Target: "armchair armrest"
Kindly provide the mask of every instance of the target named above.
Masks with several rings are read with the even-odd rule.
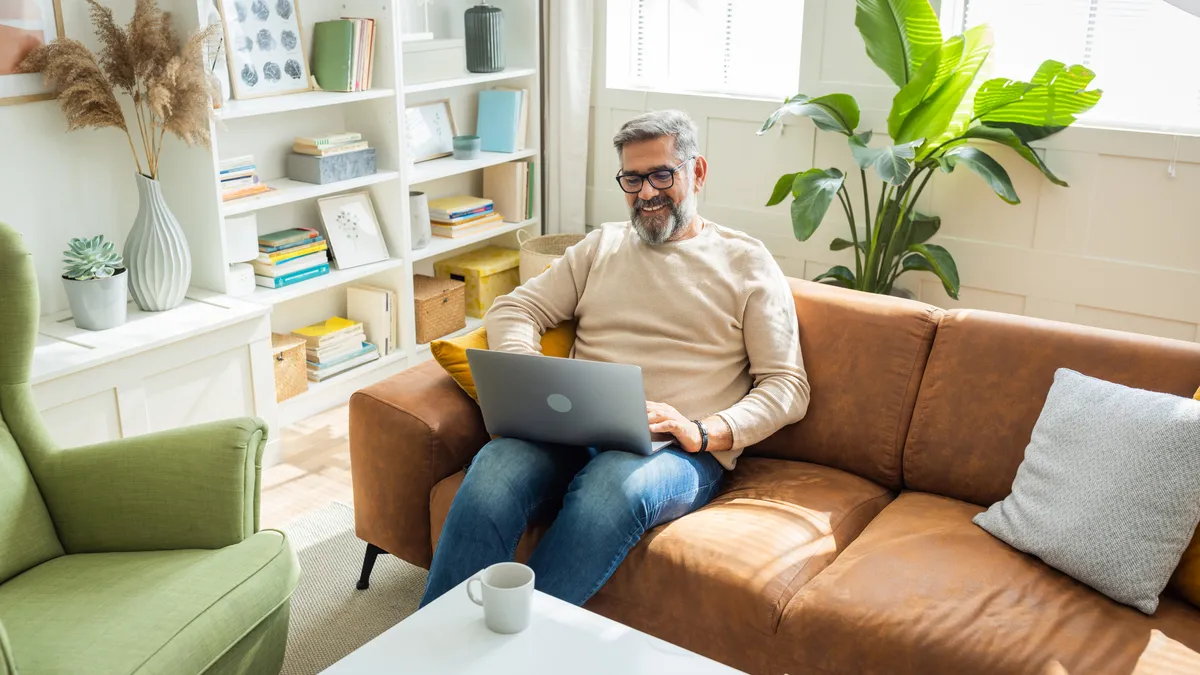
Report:
[[[0,624],[0,675],[17,675],[15,659],[5,631],[2,624]]]
[[[258,529],[261,460],[267,434],[266,424],[256,418],[238,418],[127,438],[83,447],[45,452],[35,461],[35,474],[65,550],[70,553],[181,549],[215,549],[240,542]]]
[[[432,555],[430,536],[430,494],[435,484],[462,469],[489,439],[478,405],[432,360],[353,394],[350,403],[349,434],[357,536],[411,563],[428,568]]]

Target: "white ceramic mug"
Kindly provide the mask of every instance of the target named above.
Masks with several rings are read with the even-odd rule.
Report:
[[[493,632],[504,634],[520,633],[530,625],[535,573],[529,566],[513,562],[505,562],[489,566],[467,581],[466,593],[474,603],[483,607],[485,624]],[[472,588],[473,583],[480,583],[480,597],[476,596]]]

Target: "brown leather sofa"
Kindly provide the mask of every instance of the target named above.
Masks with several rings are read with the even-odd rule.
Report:
[[[1190,396],[1200,382],[1200,345],[969,309],[944,312],[928,305],[793,281],[802,350],[813,391],[808,417],[749,450],[727,477],[723,493],[704,509],[649,532],[587,608],[750,673],[1131,673],[1155,630],[1200,651],[1200,611],[1168,591],[1152,618],[1115,602],[1001,542],[971,523],[973,516],[1007,495],[1055,371],[1060,366],[1131,386]],[[354,394],[350,408],[350,433],[357,533],[361,538],[416,565],[428,567],[439,530],[471,456],[489,439],[476,406],[435,363],[428,363]],[[527,555],[541,530],[534,526],[522,541],[519,557]]]

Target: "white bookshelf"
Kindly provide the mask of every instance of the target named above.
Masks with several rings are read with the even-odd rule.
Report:
[[[401,337],[396,351],[320,383],[311,383],[307,392],[278,404],[278,424],[289,424],[346,401],[353,392],[429,358],[428,345],[415,344],[412,274],[431,272],[433,261],[491,243],[514,247],[518,230],[541,233],[541,166],[535,172],[533,219],[500,225],[455,240],[437,237],[421,251],[411,249],[408,200],[409,190],[425,191],[431,199],[456,194],[480,194],[484,168],[512,161],[541,162],[541,0],[499,0],[492,3],[505,11],[507,69],[499,73],[466,73],[439,81],[405,84],[401,36],[413,29],[403,24],[414,0],[298,0],[306,50],[311,54],[313,24],[346,16],[376,19],[376,50],[372,90],[348,93],[319,91],[228,102],[213,115],[211,151],[164,153],[164,194],[185,229],[193,259],[193,287],[239,306],[261,307],[268,315],[272,332],[283,333],[346,311],[345,287],[364,283],[397,292]],[[235,298],[228,295],[225,218],[254,212],[260,234],[296,227],[320,227],[317,199],[352,191],[369,192],[391,257],[380,263],[340,270],[279,289],[256,288],[253,293]],[[478,91],[499,86],[529,90],[531,101],[525,149],[514,153],[484,153],[476,160],[437,159],[413,164],[407,159],[404,118],[405,107],[432,100],[449,99],[459,134],[475,133]],[[376,152],[377,174],[321,186],[287,179],[286,162],[294,137],[342,131],[358,131]],[[260,177],[273,191],[223,203],[216,175],[220,159],[253,154]],[[463,14],[476,0],[445,0],[429,6],[437,38],[463,38]],[[190,15],[189,0],[165,0],[181,15]],[[198,24],[206,3],[197,1],[190,20]],[[482,324],[479,320],[468,318],[468,331]]]

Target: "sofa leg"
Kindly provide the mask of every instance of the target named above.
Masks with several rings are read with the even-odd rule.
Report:
[[[359,590],[365,590],[369,588],[370,577],[377,557],[381,554],[386,554],[386,551],[375,545],[368,543],[364,557],[361,575],[355,587]]]

